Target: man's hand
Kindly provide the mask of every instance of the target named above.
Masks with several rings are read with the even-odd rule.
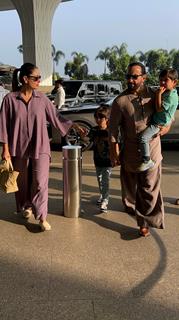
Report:
[[[116,155],[116,156],[109,157],[111,158],[111,163],[112,167],[120,166],[121,162],[120,164],[119,156]]]
[[[110,148],[110,158],[112,167],[119,166],[120,164],[120,159],[119,157],[120,153],[119,148],[119,144],[117,143],[111,143]]]

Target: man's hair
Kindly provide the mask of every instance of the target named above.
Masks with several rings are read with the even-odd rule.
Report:
[[[110,115],[110,107],[108,105],[102,104],[95,110],[94,115],[94,117],[97,117],[98,114],[104,115],[106,119],[109,119]]]
[[[129,64],[128,67],[128,68],[132,68],[134,66],[139,66],[141,69],[143,75],[144,75],[146,74],[146,70],[144,65],[140,62],[133,62]]]
[[[63,79],[57,79],[55,82],[55,84],[59,84],[63,85]]]
[[[3,86],[4,88],[4,83],[1,79],[0,81],[0,86]]]
[[[171,79],[172,80],[177,80],[178,78],[178,74],[177,70],[170,68],[166,69],[164,69],[160,72],[159,76],[159,80],[160,79],[164,77],[167,77]]]

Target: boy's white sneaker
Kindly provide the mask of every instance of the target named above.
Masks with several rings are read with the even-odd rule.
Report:
[[[103,213],[107,213],[108,200],[104,199],[105,200],[102,200],[100,208],[100,211]]]
[[[101,194],[97,201],[97,202],[98,207],[101,203],[102,201],[102,197]]]
[[[45,219],[44,221],[40,221],[39,224],[40,227],[42,231],[50,231],[51,230],[51,226]]]
[[[32,213],[32,208],[26,208],[28,209],[24,209],[22,213],[24,218],[29,219],[31,217]]]

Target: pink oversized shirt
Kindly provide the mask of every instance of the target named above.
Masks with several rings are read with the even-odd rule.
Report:
[[[47,122],[48,122],[60,131],[61,135],[65,136],[72,125],[72,121],[65,119],[57,113],[55,106],[51,102],[44,94],[38,91],[34,90],[31,98],[29,102],[25,103],[21,96],[20,92],[12,92],[6,95],[3,101],[0,113],[0,142],[8,144],[11,156],[15,156],[21,158],[25,158],[30,157],[35,159],[39,159],[39,154],[48,154],[50,157],[50,147],[47,129]]]

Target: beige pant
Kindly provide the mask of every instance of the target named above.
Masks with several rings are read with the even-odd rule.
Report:
[[[122,200],[127,212],[134,210],[137,220],[138,226],[143,227],[151,226],[151,227],[163,229],[164,227],[164,208],[163,201],[160,188],[161,180],[161,164],[159,166],[150,170],[143,172],[137,173],[125,171],[125,169],[121,166],[121,180],[122,196]]]

